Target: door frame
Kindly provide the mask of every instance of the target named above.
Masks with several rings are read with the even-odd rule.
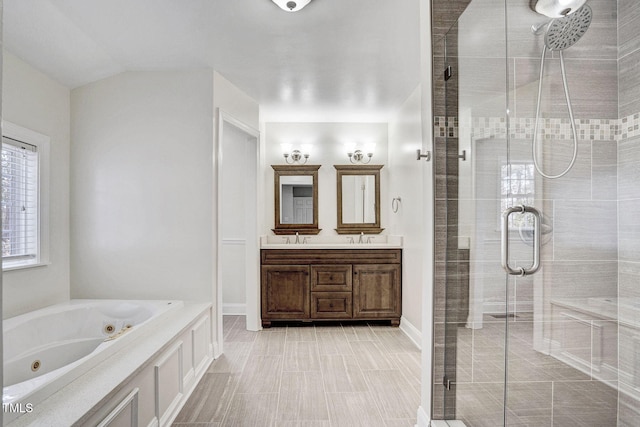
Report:
[[[216,274],[214,289],[216,312],[216,331],[214,343],[214,358],[218,357],[224,352],[223,343],[224,330],[223,332],[222,263],[222,208],[223,204],[222,179],[223,169],[225,165],[223,147],[225,125],[232,125],[239,129],[250,137],[255,138],[255,148],[252,152],[255,156],[255,207],[259,207],[258,195],[260,170],[260,132],[219,108],[217,114],[217,120],[218,130],[216,142],[217,175],[216,192]],[[246,321],[247,329],[256,331],[261,329],[260,323],[259,271],[259,239],[258,235],[259,219],[259,212],[256,213],[251,225],[255,231],[254,235],[249,235],[245,242],[246,252],[246,272],[245,288],[246,296]]]

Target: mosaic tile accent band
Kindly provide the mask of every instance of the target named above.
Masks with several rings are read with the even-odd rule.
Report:
[[[640,136],[640,112],[620,119],[576,119],[576,130],[578,134],[579,140],[606,141],[620,141],[631,137]],[[465,122],[460,123],[458,117],[453,117],[435,116],[434,121],[434,135],[440,137],[458,137],[460,133],[468,133],[477,138],[487,138],[491,137],[506,138],[506,119],[502,117],[483,117],[473,118],[471,123]],[[572,139],[572,132],[569,119],[553,118],[540,119],[539,132],[540,136],[547,139]],[[510,137],[516,139],[529,139],[533,138],[534,118],[512,118],[510,126],[511,130]]]

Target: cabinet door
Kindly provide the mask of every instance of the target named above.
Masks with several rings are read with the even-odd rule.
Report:
[[[394,264],[381,264],[379,265],[354,265],[353,286],[353,304],[354,318],[366,318],[371,319],[382,318],[386,319],[391,318],[399,318],[401,315],[401,290],[400,281],[401,275],[400,265]]]
[[[275,320],[278,319],[308,319],[310,316],[310,293],[309,266],[262,266],[262,318]]]

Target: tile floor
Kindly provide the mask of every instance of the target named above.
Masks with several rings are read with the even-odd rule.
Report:
[[[531,315],[523,314],[516,320],[510,320],[508,369],[509,383],[507,393],[507,426],[512,427],[605,427],[640,425],[637,418],[627,423],[617,419],[618,409],[618,395],[615,389],[554,358],[533,350],[533,319]],[[495,427],[503,424],[504,374],[504,338],[505,332],[504,321],[486,316],[483,329],[470,330],[462,326],[458,329],[456,415],[469,427]]]
[[[353,427],[357,426],[376,427],[414,426],[420,399],[420,350],[397,328],[380,325],[352,324],[277,326],[258,332],[245,331],[244,316],[224,316],[225,354],[214,362],[174,422],[174,427],[268,426]]]

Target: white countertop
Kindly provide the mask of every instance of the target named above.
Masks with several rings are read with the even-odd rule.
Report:
[[[307,236],[299,235],[298,238],[299,243],[295,243],[296,239],[296,235],[291,235],[285,236],[279,235],[277,236],[262,236],[260,240],[261,244],[261,249],[294,249],[298,250],[311,249],[395,249],[402,248],[403,240],[402,236],[382,235],[366,235],[362,236],[362,243],[358,243],[361,239],[360,235],[320,236]]]

